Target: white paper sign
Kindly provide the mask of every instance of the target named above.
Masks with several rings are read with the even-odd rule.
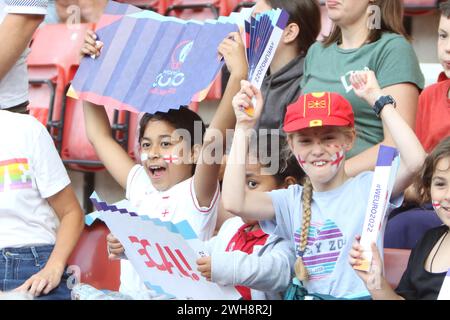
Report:
[[[199,240],[187,221],[175,224],[135,213],[127,200],[122,201],[114,205],[109,205],[98,198],[95,192],[91,198],[97,211],[86,218],[87,225],[97,218],[103,220],[114,235],[124,246],[127,257],[147,287],[159,294],[166,295],[170,298],[185,299],[203,299],[207,300],[226,299],[238,300],[241,296],[234,287],[224,287],[205,280],[197,270],[196,259],[206,255],[203,243]]]

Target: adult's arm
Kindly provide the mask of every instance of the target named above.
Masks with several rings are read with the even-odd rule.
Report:
[[[3,21],[0,25],[0,43],[3,45],[0,51],[0,81],[9,72],[29,44],[35,31],[44,18],[44,15],[16,14],[10,14],[12,13],[6,15]]]

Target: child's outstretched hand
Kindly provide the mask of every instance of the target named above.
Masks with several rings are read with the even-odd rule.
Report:
[[[204,257],[200,258],[196,261],[198,266],[197,270],[202,273],[201,274],[201,275],[206,278],[207,281],[211,281],[211,258],[209,255],[208,257]]]
[[[90,30],[88,30],[86,34],[83,46],[81,50],[81,54],[90,56],[94,59],[100,56],[101,50],[103,46],[103,44],[101,41],[97,41],[97,36],[94,31]]]
[[[371,246],[372,252],[372,258],[371,267],[369,272],[361,271],[354,269],[357,274],[364,282],[366,286],[369,290],[378,289],[381,285],[383,274],[383,263],[375,242]],[[349,254],[349,262],[352,267],[353,268],[361,264],[363,252],[363,248],[360,244],[360,236],[356,236],[352,248]]]
[[[107,242],[107,247],[109,255],[108,257],[110,260],[114,260],[119,259],[123,255],[125,251],[124,248],[118,239],[116,238],[110,233],[106,238]]]
[[[261,115],[263,106],[263,99],[260,91],[256,88],[249,82],[245,80],[241,80],[241,89],[234,97],[232,102],[234,110],[236,117],[236,125],[242,127],[249,128],[253,128]]]
[[[228,35],[228,37],[222,41],[218,48],[218,52],[224,59],[230,74],[234,74],[241,78],[247,78],[248,69],[248,65],[245,54],[245,48],[241,37],[238,32],[233,32]]]
[[[382,91],[379,85],[376,77],[374,71],[368,70],[370,71],[358,71],[354,73],[350,76],[350,81],[353,87],[355,94],[359,97],[367,101],[370,106],[374,106],[375,103],[379,97],[383,95]]]

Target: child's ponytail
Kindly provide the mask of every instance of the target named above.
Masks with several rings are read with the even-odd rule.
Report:
[[[294,267],[296,276],[300,281],[304,281],[308,280],[308,273],[303,261],[303,255],[305,251],[307,244],[309,229],[311,222],[311,214],[312,216],[311,208],[313,188],[310,178],[306,177],[302,193],[302,200],[303,214],[299,247],[299,255],[297,259]]]

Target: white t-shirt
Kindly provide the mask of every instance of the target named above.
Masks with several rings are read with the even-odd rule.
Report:
[[[361,234],[363,228],[367,204],[374,172],[364,172],[348,180],[336,189],[324,192],[314,192],[311,205],[312,211],[311,222],[308,235],[308,243],[303,258],[304,262],[309,274],[309,280],[303,284],[310,293],[326,294],[341,298],[357,298],[369,295],[364,283],[357,275],[348,262],[348,255],[356,235]],[[303,206],[301,200],[302,186],[297,185],[281,190],[276,190],[269,193],[276,213],[275,219],[260,222],[262,229],[267,233],[273,233],[285,239],[290,240],[297,253],[301,230]],[[391,200],[386,218],[393,209],[401,205],[403,196]],[[377,247],[383,248],[382,242],[385,224],[384,220]]]
[[[28,77],[26,59],[31,49],[27,48],[21,55],[16,63],[0,82],[0,110],[18,105],[28,100]],[[32,14],[45,15],[47,11],[47,0],[0,0],[0,24],[8,13],[19,14]]]
[[[217,185],[216,192],[209,208],[199,206],[193,183],[194,178],[192,177],[179,183],[168,190],[164,191],[159,191],[154,188],[151,181],[142,165],[136,165],[131,170],[127,178],[126,198],[138,209],[137,213],[141,215],[146,215],[152,218],[158,218],[163,221],[169,221],[175,224],[186,219],[200,240],[207,240],[211,238],[214,232],[216,223],[218,209],[219,185]],[[146,287],[141,280],[131,264],[128,260],[121,260],[121,282],[120,291],[137,299],[145,299],[152,298],[153,294]]]
[[[45,127],[34,118],[30,116],[12,113],[8,111],[0,110],[0,248],[55,244],[56,232],[59,221],[46,199],[54,195],[69,185],[70,181],[64,166]]]

